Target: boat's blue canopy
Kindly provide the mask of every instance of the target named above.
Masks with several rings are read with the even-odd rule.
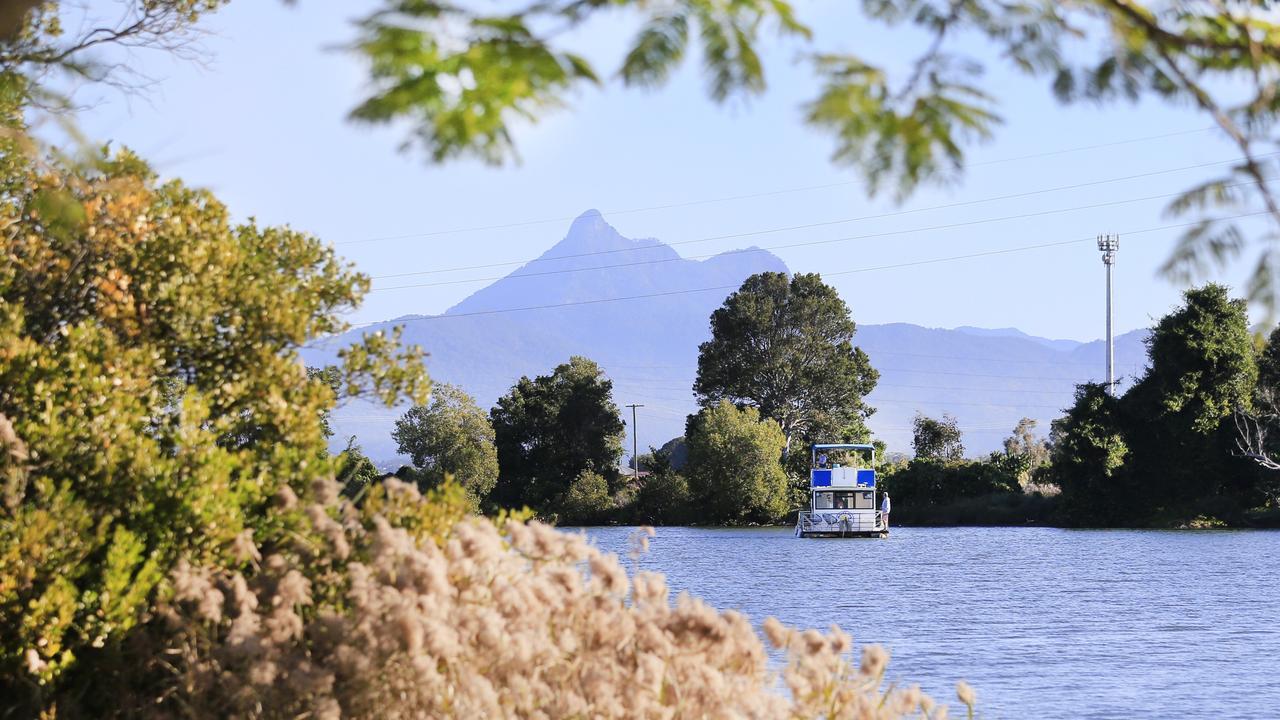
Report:
[[[867,450],[874,450],[874,446],[870,444],[857,444],[835,443],[833,444],[815,444],[812,446],[814,450],[825,449],[844,449]]]

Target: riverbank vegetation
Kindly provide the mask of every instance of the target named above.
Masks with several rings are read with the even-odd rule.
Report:
[[[1156,323],[1149,339],[1149,366],[1126,393],[1114,398],[1102,384],[1084,384],[1044,438],[1028,417],[1012,428],[1001,449],[978,458],[966,457],[962,427],[952,416],[914,418],[912,456],[885,461],[885,447],[873,439],[865,421],[874,411],[863,399],[878,379],[870,358],[852,344],[855,327],[843,302],[815,276],[765,273],[748,279],[711,318],[712,339],[703,345],[694,389],[702,408],[688,418],[685,435],[639,458],[645,473],[620,471],[624,425],[612,396],[612,383],[592,361],[575,357],[548,375],[521,379],[488,415],[496,435],[479,426],[483,413],[471,403],[472,431],[439,431],[470,447],[471,455],[497,458],[497,481],[481,502],[490,511],[527,507],[546,520],[569,524],[789,524],[808,501],[808,445],[816,441],[876,442],[880,488],[892,494],[898,524],[962,524],[1167,527],[1272,524],[1280,487],[1280,330],[1264,343],[1250,334],[1243,301],[1231,300],[1225,287],[1212,284],[1186,292],[1183,305]],[[402,451],[423,468],[454,467],[409,443],[408,429],[431,414],[415,407],[397,427]],[[417,478],[426,470],[406,468],[399,477]],[[445,477],[438,470],[423,491]]]
[[[527,491],[491,476],[494,456],[541,464],[512,443],[510,433],[582,416],[602,442],[550,436],[554,475],[529,475],[530,499],[582,514],[617,480],[619,423],[596,370],[579,359],[557,369],[553,381],[521,383],[485,431],[466,396],[443,389],[431,404],[420,351],[380,333],[343,352],[341,366],[308,372],[297,352],[310,338],[343,329],[339,314],[358,303],[369,284],[316,238],[285,228],[233,223],[215,195],[158,177],[129,151],[99,152],[82,163],[46,155],[24,134],[21,79],[0,76],[0,457],[0,716],[21,718],[549,717],[943,717],[945,711],[915,686],[886,683],[887,652],[867,645],[856,660],[850,637],[839,629],[798,631],[763,618],[764,640],[746,616],[716,610],[684,594],[673,601],[661,575],[634,573],[583,539],[506,512],[487,520],[472,513],[481,488]],[[418,403],[398,432],[430,492],[392,478],[369,482],[357,447],[331,456],[327,418],[339,395]],[[636,503],[662,511],[680,483],[667,495],[640,487]],[[460,485],[448,476],[465,470],[477,476]],[[961,702],[973,703],[972,689],[959,685]],[[767,646],[784,662],[771,671]]]

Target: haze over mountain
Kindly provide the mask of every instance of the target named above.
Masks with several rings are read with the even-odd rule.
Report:
[[[709,337],[708,315],[749,275],[765,271],[787,272],[786,264],[770,252],[755,247],[723,253],[701,261],[685,259],[657,239],[629,239],[620,235],[596,210],[579,215],[559,244],[439,315],[409,315],[352,330],[346,335],[326,339],[303,353],[310,366],[334,362],[336,350],[366,333],[403,325],[405,340],[426,349],[432,379],[462,386],[487,408],[522,375],[545,374],[574,354],[596,360],[613,380],[617,404],[639,403],[639,438],[641,450],[682,434],[686,415],[695,408],[691,391],[699,344]],[[860,326],[854,342],[868,352],[882,379],[869,401],[878,408],[870,427],[896,451],[909,451],[911,421],[916,411],[935,416],[948,412],[959,419],[971,455],[995,449],[1022,416],[1039,419],[1042,433],[1069,403],[1076,383],[1101,379],[1105,369],[1103,343],[1038,338],[1014,329],[935,329],[898,323]],[[397,452],[389,432],[400,411],[355,401],[334,412],[335,445],[355,435],[370,457],[391,465]],[[1145,363],[1144,330],[1117,337],[1117,374],[1122,378],[1140,373]],[[856,322],[860,308],[850,307]]]

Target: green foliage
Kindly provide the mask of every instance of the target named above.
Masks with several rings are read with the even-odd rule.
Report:
[[[694,520],[689,483],[683,474],[668,468],[651,473],[642,483],[631,506],[626,510],[632,523],[650,525],[684,525]]]
[[[1065,417],[1053,423],[1051,477],[1062,489],[1064,507],[1071,522],[1091,525],[1180,524],[1207,512],[1233,518],[1264,501],[1260,472],[1236,454],[1234,412],[1249,405],[1255,395],[1258,375],[1244,301],[1230,299],[1224,287],[1211,285],[1186,292],[1183,306],[1158,321],[1148,341],[1151,367],[1122,398],[1110,398],[1103,386],[1092,384],[1078,387],[1075,404]]]
[[[328,366],[321,368],[307,366],[306,371],[308,380],[313,382],[320,383],[327,387],[336,397],[340,390],[342,380],[340,369],[336,366]],[[323,437],[331,438],[334,433],[331,424],[330,412],[326,410],[322,414],[320,419]]]
[[[1005,455],[1021,459],[1026,468],[1019,479],[1024,486],[1036,476],[1041,475],[1047,470],[1050,452],[1048,442],[1043,438],[1035,434],[1036,420],[1029,418],[1021,418],[1010,436],[1003,441]]]
[[[438,162],[470,153],[495,164],[514,153],[509,126],[514,117],[535,121],[543,111],[562,105],[561,94],[581,82],[599,82],[586,60],[574,53],[554,51],[530,26],[529,19],[520,14],[480,17],[453,5],[415,0],[397,0],[364,21],[357,49],[370,60],[370,70],[377,92],[352,111],[352,119],[383,124],[409,117],[414,124],[413,137]]]
[[[762,416],[755,408],[737,408],[725,399],[690,417],[685,434],[689,452],[686,473],[690,494],[697,512],[696,521],[704,523],[765,523],[781,521],[790,507],[786,476],[779,462],[786,440],[776,422]]]
[[[564,496],[555,503],[559,514],[558,521],[564,524],[591,524],[597,522],[612,505],[608,485],[604,477],[590,470],[584,470],[570,485]]]
[[[768,82],[760,50],[769,26],[804,47],[800,57],[811,64],[820,90],[803,108],[805,120],[835,138],[834,161],[858,169],[872,193],[890,187],[902,199],[926,182],[954,180],[963,171],[966,146],[989,139],[1001,121],[984,65],[993,56],[1018,71],[1042,78],[1059,101],[1097,104],[1149,100],[1198,108],[1219,127],[1243,157],[1222,176],[1195,185],[1169,207],[1172,214],[1198,214],[1164,269],[1172,277],[1193,278],[1234,260],[1250,242],[1261,247],[1245,295],[1273,310],[1280,292],[1273,279],[1280,274],[1280,202],[1264,153],[1275,144],[1279,106],[1274,89],[1280,78],[1280,23],[1255,0],[1153,4],[1124,0],[1085,0],[1069,4],[1019,0],[870,0],[862,4],[871,33],[906,24],[903,36],[921,45],[913,61],[892,70],[859,54],[821,46],[785,0],[677,0],[658,4],[627,0],[545,0],[507,5],[493,15],[432,1],[384,0],[384,8],[364,21],[357,49],[370,60],[376,93],[353,113],[356,118],[381,122],[406,118],[416,139],[436,161],[474,153],[493,163],[516,155],[510,129],[516,122],[536,120],[580,86],[599,83],[599,75],[585,60],[561,48],[558,34],[623,8],[638,15],[639,31],[622,52],[619,76],[624,84],[649,88],[664,84],[678,65],[691,55],[702,58],[712,100],[762,93]],[[1263,233],[1244,233],[1235,219],[1250,214],[1267,214],[1270,224]],[[848,33],[834,32],[835,43],[848,45]]]
[[[231,223],[226,208],[212,195],[174,181],[162,182],[132,153],[100,154],[83,166],[32,158],[22,128],[9,125],[0,140],[0,310],[0,474],[4,484],[0,538],[0,712],[32,716],[57,704],[66,712],[95,716],[114,704],[113,678],[130,667],[116,661],[128,637],[151,622],[150,602],[167,591],[169,573],[179,560],[232,566],[242,561],[233,549],[247,533],[268,544],[290,532],[291,515],[265,512],[278,491],[310,496],[313,479],[331,476],[323,419],[335,396],[324,381],[308,377],[296,349],[310,338],[346,329],[339,316],[357,303],[369,284],[316,239],[290,229]],[[427,385],[419,360],[392,370],[383,364],[408,352],[386,338],[353,354],[339,371],[344,386],[388,395],[420,395]]]
[[[556,31],[574,27],[607,6],[628,5],[645,15],[642,27],[618,74],[628,85],[653,86],[661,84],[684,56],[692,32],[700,42],[711,96],[720,102],[738,93],[758,93],[765,88],[763,69],[755,48],[760,31],[770,23],[788,34],[808,37],[808,30],[796,21],[789,5],[781,0],[684,0],[652,6],[630,2],[609,3],[578,0],[538,2],[495,14],[484,14],[467,7],[428,0],[387,0],[383,8],[361,21],[356,50],[369,61],[375,93],[351,112],[355,120],[380,123],[409,120],[412,134],[406,145],[419,144],[436,162],[471,155],[496,164],[517,156],[511,129],[517,122],[535,122],[548,112],[564,105],[564,96],[581,86],[599,84],[599,74],[584,57],[556,46]]]
[[[617,480],[617,468],[623,452],[624,426],[612,397],[612,383],[592,360],[575,356],[548,375],[533,378],[522,377],[490,412],[500,473],[487,502],[497,508],[529,507],[542,514],[557,513],[556,504],[585,471],[591,471],[605,478],[610,487]]]
[[[955,418],[945,413],[940,421],[918,413],[913,420],[913,437],[912,442],[915,458],[922,460],[929,460],[947,462],[960,461],[964,455],[961,431]]]
[[[873,411],[862,401],[879,379],[866,354],[851,344],[856,327],[842,298],[816,274],[798,274],[788,279],[787,274],[768,272],[751,276],[711,316],[712,338],[699,347],[698,372],[694,387],[702,407],[713,407],[722,400],[757,408],[761,416],[776,421],[785,435],[787,452],[816,441],[865,440],[869,435],[864,422]]]
[[[1025,470],[1025,461],[998,451],[981,460],[971,461],[957,460],[945,461],[934,458],[916,458],[902,466],[891,468],[881,475],[880,489],[891,494],[895,511],[932,506],[946,506],[959,501],[1010,493],[1021,494],[1020,476]]]
[[[1209,434],[1237,407],[1248,407],[1258,377],[1244,301],[1229,299],[1225,286],[1211,284],[1184,293],[1184,307],[1160,319],[1148,341],[1152,367],[1131,391],[1142,412],[1151,420],[1172,420],[1196,433]]]
[[[1223,494],[1248,507],[1257,503],[1257,471],[1234,455],[1234,410],[1249,407],[1258,376],[1244,301],[1229,299],[1226,288],[1215,284],[1185,292],[1184,306],[1158,321],[1148,342],[1151,364],[1148,372],[1121,398],[1126,440],[1133,454],[1128,468],[1140,492],[1143,509],[1177,518],[1199,511],[1195,507]]]
[[[361,499],[368,489],[382,474],[368,456],[364,454],[353,435],[348,441],[347,447],[335,460],[336,470],[335,477],[345,496],[357,500]]]
[[[396,423],[392,434],[401,453],[408,455],[419,472],[416,476],[420,489],[425,490],[442,482],[446,476],[452,476],[465,487],[476,503],[482,501],[494,487],[499,471],[494,429],[484,411],[477,406],[473,398],[458,387],[447,384],[436,384],[433,389],[430,406],[414,406]]]
[[[815,68],[823,84],[820,95],[805,108],[808,123],[833,133],[838,143],[832,160],[859,168],[868,179],[868,187],[874,194],[887,180],[896,183],[897,196],[902,200],[924,181],[958,175],[963,167],[962,141],[991,138],[991,128],[1000,122],[992,97],[972,83],[977,73],[973,65],[957,64],[938,56],[918,66],[912,85],[897,92],[891,87],[884,71],[855,56],[823,54],[815,58]]]
[[[1124,438],[1118,400],[1110,396],[1104,384],[1088,383],[1077,387],[1074,403],[1065,416],[1053,422],[1051,430],[1051,464],[1050,479],[1062,489],[1062,500],[1073,521],[1081,524],[1100,525],[1118,521],[1122,513],[1129,511],[1119,499],[1131,497],[1122,479],[1116,477],[1128,457],[1129,450]]]

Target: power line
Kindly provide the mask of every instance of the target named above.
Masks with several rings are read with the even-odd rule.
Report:
[[[1182,191],[1055,209],[914,228],[776,245],[727,251],[718,255],[765,252],[776,250],[832,244],[865,239],[889,237],[959,228],[1070,212],[1129,204],[1184,195]],[[515,275],[454,281],[442,281],[374,288],[369,292],[377,292],[499,280],[506,278],[525,278],[583,272],[596,272],[604,270],[712,257],[715,255],[696,255],[687,257],[675,257],[582,268],[571,268],[534,272]],[[1223,187],[1234,187],[1257,184],[1257,181],[1245,181]],[[837,275],[867,271],[863,269],[831,273],[825,275]],[[1068,244],[1081,241],[1065,241],[1055,244]],[[925,261],[917,264],[927,264],[931,261]]]
[[[636,208],[607,211],[603,214],[620,215],[727,202],[844,186],[862,183],[860,179],[745,194],[717,198],[703,199]],[[338,242],[334,245],[364,244],[391,240],[408,239],[513,228],[560,222],[575,219],[576,215],[469,227],[376,237]],[[970,163],[968,167],[977,167],[1059,155],[1187,135],[1196,134],[1213,130],[1214,126],[1076,147],[993,160]]]
[[[504,308],[438,315],[407,316],[399,320],[432,321],[508,313],[581,306],[684,295],[697,293],[737,289],[740,285],[722,285],[717,286],[676,290],[654,293],[508,308]],[[1094,241],[1093,237],[1044,243],[930,259],[825,273],[826,276],[833,276],[893,269],[948,262],[1055,247]],[[1200,221],[1125,231],[1129,235],[1135,235],[1194,226]],[[1265,215],[1266,210],[1216,218],[1220,221]],[[376,325],[391,324],[395,322],[384,320],[351,324],[347,330]],[[325,339],[319,339],[302,347],[312,347]]]
[[[885,354],[912,357],[953,360],[969,360],[999,362],[1073,366],[1095,366],[1095,362],[1070,361],[1054,359],[1045,359],[1041,360],[1031,359],[998,358],[985,356],[932,354],[887,350],[879,348],[871,349],[865,345],[856,345],[870,355],[876,356]],[[608,368],[639,369],[667,369],[694,370],[697,366],[696,362],[686,365],[636,365],[608,364]],[[1019,338],[1015,336],[1007,336],[1013,339],[1021,339],[1035,342],[1027,338]],[[895,370],[908,371],[905,367]]]
[[[621,253],[660,249],[727,239],[735,239],[839,225],[869,220],[903,216],[923,212],[975,205],[1130,180],[1230,163],[1239,162],[1240,158],[1200,164],[1016,193],[918,208],[818,222],[709,236],[687,240],[635,247],[619,248],[470,266],[416,271],[370,276],[375,280],[438,274],[467,270],[505,267]],[[576,268],[524,274],[511,277],[535,277],[541,275],[644,264],[714,257],[713,254],[683,256],[589,268]],[[433,285],[465,284],[499,279],[499,276],[437,282]],[[762,248],[740,250],[746,252],[794,247],[792,244]],[[1280,156],[1279,150],[1259,157]],[[1183,193],[1171,193],[1156,198],[1175,196]],[[1135,202],[1154,198],[1140,198],[1128,202]]]
[[[705,292],[736,289],[740,286],[736,284],[668,291],[638,295],[596,299],[511,308],[485,310],[432,316],[419,316],[414,319],[435,320],[538,310],[672,296]],[[1078,239],[1036,244],[1003,249],[936,258],[840,271],[824,273],[825,277],[901,268],[1007,254],[1095,241],[1094,236]],[[1200,221],[1126,231],[1129,236],[1198,225]],[[1218,218],[1222,220],[1265,215],[1266,210]],[[386,320],[354,325],[352,327],[380,324]]]

